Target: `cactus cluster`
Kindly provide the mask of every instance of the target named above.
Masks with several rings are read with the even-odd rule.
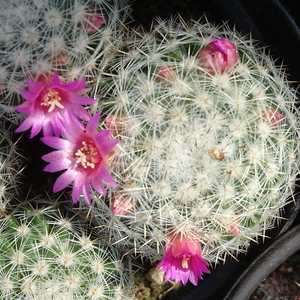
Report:
[[[299,162],[299,114],[296,104],[296,91],[289,86],[284,68],[275,64],[265,49],[257,49],[253,41],[225,25],[215,26],[202,20],[186,23],[181,19],[157,20],[150,31],[125,27],[130,10],[127,1],[77,0],[15,0],[4,3],[0,13],[0,113],[10,126],[0,131],[1,162],[0,203],[3,211],[9,201],[6,192],[19,168],[15,167],[15,143],[11,142],[12,124],[17,132],[31,129],[30,139],[43,131],[42,142],[56,150],[40,154],[48,164],[44,170],[49,172],[66,171],[59,175],[52,190],[57,193],[69,185],[73,186],[71,196],[78,212],[85,213],[89,226],[82,221],[79,214],[67,220],[64,214],[69,208],[50,204],[41,206],[41,200],[18,206],[0,221],[0,292],[3,299],[124,299],[132,299],[131,279],[122,266],[121,257],[131,254],[157,262],[160,270],[166,272],[165,278],[186,284],[188,280],[196,285],[203,273],[209,273],[209,267],[247,250],[251,241],[256,240],[277,223],[286,204],[292,202]],[[17,112],[28,115],[22,124],[23,116]]]
[[[8,215],[0,220],[0,295],[1,299],[59,299],[63,300],[104,299],[131,299],[132,289],[130,278],[122,261],[121,256],[115,248],[109,247],[104,241],[91,236],[86,225],[78,215],[67,215],[56,204],[41,205],[43,200],[39,199],[34,203],[18,206]]]

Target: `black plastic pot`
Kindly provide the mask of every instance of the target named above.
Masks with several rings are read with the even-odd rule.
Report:
[[[178,12],[186,20],[191,18],[199,19],[204,13],[209,20],[217,24],[227,21],[239,31],[245,34],[251,33],[252,38],[259,42],[260,46],[269,46],[270,54],[287,66],[287,74],[289,74],[289,80],[295,82],[295,87],[300,78],[300,17],[297,13],[298,0],[166,0],[162,1],[144,0],[137,0],[134,6],[136,19],[149,28],[153,17],[158,16],[164,19]],[[246,255],[240,255],[237,261],[232,259],[214,269],[211,274],[204,274],[204,280],[199,282],[197,289],[188,285],[184,288],[171,292],[165,299],[203,300],[247,300],[262,280],[291,255],[300,248],[300,233],[299,216],[299,207],[292,204],[285,208],[284,218],[287,218],[278,227],[266,233],[269,238],[257,244],[253,244]]]

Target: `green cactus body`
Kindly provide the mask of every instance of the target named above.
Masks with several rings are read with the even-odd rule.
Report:
[[[14,210],[12,214],[0,220],[0,299],[7,299],[81,299],[132,299],[132,292],[128,276],[118,254],[113,248],[109,248],[104,240],[94,239],[86,234],[87,229],[83,222],[78,216],[70,218],[63,217],[58,207],[50,204],[46,207],[34,209],[32,205],[20,206]],[[124,288],[126,283],[126,291]]]
[[[265,234],[266,230],[273,227],[286,203],[293,200],[292,196],[299,163],[298,111],[295,105],[296,97],[295,92],[288,84],[283,69],[275,65],[264,51],[255,49],[251,41],[228,29],[198,22],[189,25],[172,21],[166,22],[159,21],[150,33],[136,31],[129,37],[115,62],[111,67],[110,73],[98,88],[104,98],[95,105],[95,111],[102,110],[103,126],[111,130],[114,137],[121,139],[108,160],[110,171],[118,184],[117,188],[107,187],[108,197],[99,200],[99,195],[95,192],[92,213],[95,225],[106,225],[113,242],[121,244],[130,251],[157,261],[164,252],[164,245],[171,235],[180,232],[196,237],[203,245],[202,253],[204,259],[210,262],[217,262],[245,250],[250,242]],[[213,74],[203,67],[198,58],[199,52],[213,39],[225,38],[236,45],[239,59],[235,66],[227,72]],[[118,198],[129,209],[124,213],[112,213],[112,200]],[[281,116],[277,121],[275,116],[278,112]]]

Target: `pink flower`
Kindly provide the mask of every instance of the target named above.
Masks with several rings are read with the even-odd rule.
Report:
[[[110,134],[110,130],[103,130],[98,133],[96,132],[100,116],[100,112],[90,118],[85,130],[70,123],[63,132],[63,138],[49,136],[41,138],[44,143],[57,150],[43,156],[42,159],[49,163],[44,169],[44,171],[53,172],[61,171],[66,169],[66,171],[58,177],[53,187],[53,191],[57,192],[65,188],[73,182],[72,197],[73,201],[77,203],[81,194],[89,204],[91,204],[90,185],[100,194],[105,196],[106,192],[103,183],[103,181],[115,187],[116,183],[107,170],[107,160],[110,156],[112,150],[119,140],[109,138]]]
[[[25,101],[21,104],[15,107],[14,107],[17,111],[28,115],[24,121],[16,130],[16,132],[20,132],[25,131],[31,127],[31,131],[30,138],[36,136],[42,128],[44,136],[54,135],[59,136],[64,126],[64,121],[67,117],[71,120],[71,124],[75,124],[82,127],[80,119],[87,121],[91,118],[89,114],[82,105],[85,105],[94,103],[98,100],[81,96],[90,90],[85,87],[85,79],[83,78],[77,80],[71,83],[62,83],[55,72],[52,76],[45,77],[41,76],[36,82],[27,78],[28,91],[22,90],[21,93]]]
[[[161,271],[166,271],[166,273],[164,281],[170,280],[175,280],[176,283],[182,282],[185,286],[188,280],[195,285],[199,284],[198,283],[198,278],[203,279],[202,276],[203,272],[210,273],[210,271],[205,267],[209,265],[202,259],[201,252],[201,246],[200,242],[182,234],[183,233],[179,233],[174,236],[167,245],[166,250],[166,254],[161,262],[156,267],[162,267]]]
[[[85,17],[87,21],[83,22],[83,25],[86,30],[87,33],[90,34],[95,33],[100,26],[104,24],[105,24],[105,20],[100,13],[99,13],[95,11],[88,11],[85,13],[87,13]]]
[[[213,41],[211,42],[204,48],[199,52],[198,57],[203,68],[207,69],[209,73],[213,74],[218,73],[223,73],[228,71],[236,64],[238,60],[238,56],[235,44],[226,39],[220,39],[212,38]]]

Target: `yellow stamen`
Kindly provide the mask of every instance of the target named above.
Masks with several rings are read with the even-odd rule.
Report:
[[[59,94],[56,90],[49,88],[45,88],[42,96],[42,100],[41,105],[44,106],[50,106],[48,110],[48,112],[52,112],[56,106],[57,107],[61,109],[65,108],[64,107],[60,102],[62,100]]]
[[[189,268],[188,263],[190,259],[190,255],[183,255],[182,266],[183,268],[188,269]]]
[[[98,150],[95,146],[93,141],[88,142],[87,144],[84,140],[82,143],[82,147],[80,149],[79,148],[75,154],[76,158],[76,162],[77,164],[81,164],[84,168],[90,167],[90,168],[94,169],[96,164],[100,162],[101,158],[100,154]]]

